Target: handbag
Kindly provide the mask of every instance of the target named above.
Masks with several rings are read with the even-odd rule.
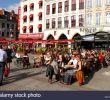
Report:
[[[6,68],[5,66],[3,74],[6,78],[7,76],[8,78],[10,70],[7,66]]]

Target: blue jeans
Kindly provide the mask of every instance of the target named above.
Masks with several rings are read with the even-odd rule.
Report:
[[[5,64],[0,62],[0,84],[2,84],[3,78],[3,69],[5,66],[3,65]]]

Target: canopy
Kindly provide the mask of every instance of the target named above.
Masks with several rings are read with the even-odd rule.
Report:
[[[42,3],[42,0],[41,0],[37,3],[40,4]]]
[[[24,5],[23,8],[26,8],[27,6],[28,5]]]
[[[33,16],[33,14],[29,14],[31,15],[28,17],[32,18]]]
[[[39,11],[38,16],[41,16],[42,14],[42,12],[40,12]]]
[[[26,19],[27,18],[26,14],[24,17],[23,15],[23,19]]]
[[[24,30],[28,27],[25,26],[23,26],[22,30]]]
[[[30,7],[34,6],[34,3],[32,3],[31,2]]]
[[[42,24],[38,24],[38,28],[41,28],[42,26]]]
[[[33,25],[31,25],[30,24],[29,29],[32,29],[33,27]]]

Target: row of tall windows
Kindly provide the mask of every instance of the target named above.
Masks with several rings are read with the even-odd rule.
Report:
[[[29,5],[29,10],[32,11],[33,11],[35,7],[35,5],[36,4],[32,3]],[[40,10],[43,6],[43,2],[41,1],[39,1],[38,5],[39,3],[39,8]],[[26,5],[24,5],[23,8],[24,12],[27,12],[28,6]]]
[[[58,11],[56,11],[56,3],[54,3],[52,4],[52,8],[49,6],[51,5],[47,5],[46,8],[46,14],[49,15],[50,13],[50,9],[53,9],[52,10],[52,14],[53,14],[57,13],[55,12],[62,13],[62,8],[63,4],[62,6],[63,3],[62,2],[58,2]],[[64,12],[68,12],[69,10],[69,0],[66,0],[64,3]],[[76,0],[71,0],[71,11],[76,10]],[[84,9],[84,0],[79,0],[79,9]]]
[[[93,15],[90,13],[86,15],[86,24],[88,25],[92,25],[93,19]],[[101,12],[97,12],[99,13],[96,13],[95,17],[96,16],[95,20],[96,18],[96,25],[101,25],[101,22],[102,16]],[[104,19],[105,17],[105,20],[104,24],[110,24],[110,12],[106,12],[105,15]]]
[[[66,16],[65,15],[64,20],[62,20],[62,17],[58,17],[58,19],[57,23],[55,18],[52,18],[51,25],[52,23],[52,28],[56,28],[56,24],[58,24],[58,28],[62,28],[62,26],[63,22],[61,21],[64,21],[64,28],[69,28],[69,18],[70,17]],[[71,27],[76,27],[76,15],[72,15],[74,16],[71,16]],[[83,27],[84,23],[84,16],[83,15],[79,15],[79,27]],[[46,19],[46,29],[49,29],[50,27],[50,19]]]
[[[110,5],[110,0],[95,0],[95,5],[97,7],[101,7],[104,2],[105,4],[106,5]],[[94,4],[93,5],[93,0],[86,0],[86,7],[88,8],[92,8],[92,7]]]

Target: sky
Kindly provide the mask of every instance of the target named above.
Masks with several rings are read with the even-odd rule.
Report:
[[[21,0],[0,0],[0,8],[1,8],[11,11],[9,10],[14,10],[16,14],[18,9],[18,8],[20,1]]]

